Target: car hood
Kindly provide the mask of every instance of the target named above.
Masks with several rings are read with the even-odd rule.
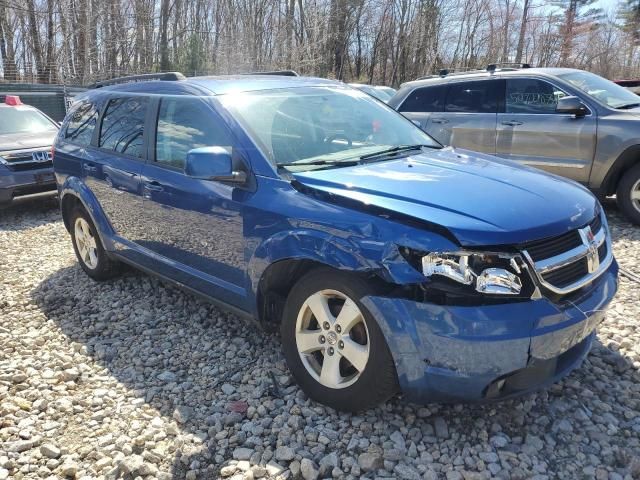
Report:
[[[513,245],[561,234],[586,224],[593,218],[599,208],[599,203],[587,189],[574,182],[508,161],[477,153],[448,147],[440,150],[428,151],[398,159],[356,166],[294,173],[295,179],[307,187],[361,202],[363,209],[371,206],[397,212],[444,227],[450,231],[463,246]]]
[[[53,144],[57,131],[53,130],[52,132],[33,134],[24,133],[6,134],[0,135],[0,152],[5,152],[15,150],[22,150],[43,147],[49,147]]]

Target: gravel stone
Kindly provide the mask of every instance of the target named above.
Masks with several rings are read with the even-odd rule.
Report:
[[[363,452],[358,458],[358,464],[361,469],[366,472],[373,471],[383,467],[384,463],[383,457],[380,454],[371,452]]]
[[[523,397],[491,405],[415,405],[399,399],[357,415],[336,412],[308,399],[294,383],[282,357],[278,334],[263,333],[248,322],[147,275],[130,270],[108,282],[92,282],[79,268],[56,204],[37,202],[0,211],[0,477],[19,480],[71,478],[115,480],[227,479],[246,480],[262,478],[269,480],[334,478],[356,480],[360,478],[487,479],[531,479],[590,478],[615,480],[640,479],[640,285],[622,274],[618,294],[600,326],[594,345],[583,366],[549,388]],[[624,269],[640,274],[640,229],[622,220],[612,203],[606,206],[617,260]]]
[[[55,459],[59,458],[61,454],[61,450],[56,446],[52,444],[43,444],[40,448],[40,452],[45,456],[49,458]]]
[[[300,469],[302,477],[306,480],[316,480],[319,475],[319,471],[316,467],[312,460],[306,458],[302,458],[300,465]]]
[[[437,437],[441,439],[449,439],[449,432],[448,425],[445,419],[439,416],[434,419],[434,427]]]

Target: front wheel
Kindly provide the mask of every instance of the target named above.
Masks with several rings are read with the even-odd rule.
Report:
[[[627,218],[635,224],[640,225],[640,163],[625,173],[619,183],[616,194],[618,205]]]
[[[284,354],[290,369],[299,384],[309,397],[338,410],[355,411],[366,409],[386,401],[398,390],[397,377],[393,360],[385,339],[376,321],[361,303],[361,298],[373,292],[361,278],[323,269],[311,272],[302,278],[291,291],[286,303],[281,330]]]

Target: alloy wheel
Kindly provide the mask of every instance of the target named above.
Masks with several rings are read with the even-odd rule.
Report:
[[[636,210],[640,212],[640,179],[634,183],[634,184],[631,189],[630,195],[631,197],[631,202],[633,206]]]
[[[355,383],[363,372],[369,359],[369,333],[362,313],[356,303],[346,295],[334,290],[322,290],[308,297],[300,309],[297,318],[295,336],[297,349],[303,364],[309,374],[323,386],[334,389],[345,388]]]
[[[86,220],[82,217],[78,217],[75,222],[74,229],[74,233],[77,250],[82,261],[89,269],[95,269],[98,265],[98,256],[96,238],[93,234],[91,228]]]

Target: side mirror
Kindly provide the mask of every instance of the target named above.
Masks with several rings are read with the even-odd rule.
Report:
[[[233,161],[231,153],[225,148],[218,146],[203,147],[190,150],[187,154],[185,168],[185,174],[195,179],[212,180],[234,183],[245,183],[247,179],[247,174],[243,171],[233,171]]]
[[[559,99],[557,104],[556,111],[557,113],[570,114],[574,115],[577,117],[582,117],[586,115],[588,111],[587,107],[586,107],[578,97],[572,96],[567,96]]]

